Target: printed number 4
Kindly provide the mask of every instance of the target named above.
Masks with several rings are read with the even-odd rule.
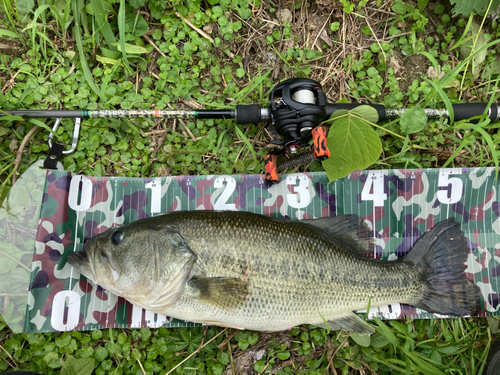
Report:
[[[384,202],[387,198],[387,195],[384,191],[384,179],[382,173],[369,172],[367,179],[362,189],[361,196],[362,201],[373,201],[374,207],[384,207]]]
[[[438,187],[443,187],[447,190],[439,190],[437,193],[437,198],[440,203],[449,204],[453,204],[459,202],[462,196],[464,187],[463,182],[461,179],[454,177],[450,178],[451,173],[444,171],[440,173],[439,172]]]

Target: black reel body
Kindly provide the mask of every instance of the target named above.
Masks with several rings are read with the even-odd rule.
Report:
[[[314,142],[314,159],[323,160],[330,156],[326,143],[326,131],[319,125],[327,116],[326,109],[327,99],[319,82],[308,79],[289,79],[279,84],[271,91],[269,103],[272,121],[277,131],[284,140],[271,142],[281,146],[279,153],[295,154],[302,147],[307,146],[312,137]],[[266,157],[266,180],[272,183],[279,182],[276,161],[276,157],[272,157]]]
[[[274,125],[277,131],[283,138],[283,142],[278,143],[284,147],[286,153],[294,153],[301,147],[306,146],[311,138],[311,132],[326,116],[326,112],[325,107],[327,103],[326,97],[319,82],[308,79],[289,79],[277,85],[272,91],[270,95],[270,105],[271,113]]]

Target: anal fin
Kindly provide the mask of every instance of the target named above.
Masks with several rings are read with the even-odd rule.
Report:
[[[197,298],[206,303],[213,306],[230,312],[234,311],[243,305],[246,301],[250,293],[248,283],[240,279],[236,278],[214,277],[210,278],[191,279],[188,283],[187,295],[192,298]]]
[[[376,330],[354,313],[350,313],[350,314],[334,319],[327,321],[329,330],[341,330],[343,329],[349,332],[355,332],[361,335],[372,335]],[[313,324],[318,327],[326,329],[327,328],[325,323],[321,323],[317,324]]]

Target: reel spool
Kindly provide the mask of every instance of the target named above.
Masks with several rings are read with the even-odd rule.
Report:
[[[283,141],[270,141],[282,147],[279,153],[295,154],[301,148],[308,145],[312,137],[314,144],[314,159],[319,160],[324,160],[330,156],[326,140],[326,130],[318,124],[326,117],[327,99],[319,82],[308,79],[289,79],[279,84],[272,90],[269,101],[271,114],[276,131],[282,136]],[[272,153],[266,157],[266,180],[271,183],[275,183],[279,181],[276,162],[277,158],[271,158]]]

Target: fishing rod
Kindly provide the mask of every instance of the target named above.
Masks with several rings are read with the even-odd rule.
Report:
[[[278,133],[282,137],[281,141],[270,141],[279,148],[266,156],[266,180],[271,183],[278,182],[277,155],[282,154],[295,154],[300,148],[308,146],[312,138],[314,145],[314,159],[319,161],[327,159],[330,155],[326,141],[326,131],[319,123],[329,119],[337,110],[351,110],[362,105],[367,105],[375,109],[378,115],[377,122],[387,119],[400,117],[406,109],[391,109],[379,104],[337,103],[329,103],[320,83],[310,79],[290,79],[280,83],[274,87],[270,94],[268,106],[260,106],[256,104],[246,105],[238,105],[233,109],[171,110],[24,110],[0,111],[0,116],[13,115],[28,118],[74,118],[78,119],[95,118],[155,118],[178,119],[235,119],[237,124],[256,124],[270,120]],[[487,109],[487,115],[491,122],[500,122],[500,105],[494,103],[490,106],[486,103],[462,103],[452,105],[455,122],[483,115]],[[424,109],[427,116],[432,118],[449,117],[447,109]]]

